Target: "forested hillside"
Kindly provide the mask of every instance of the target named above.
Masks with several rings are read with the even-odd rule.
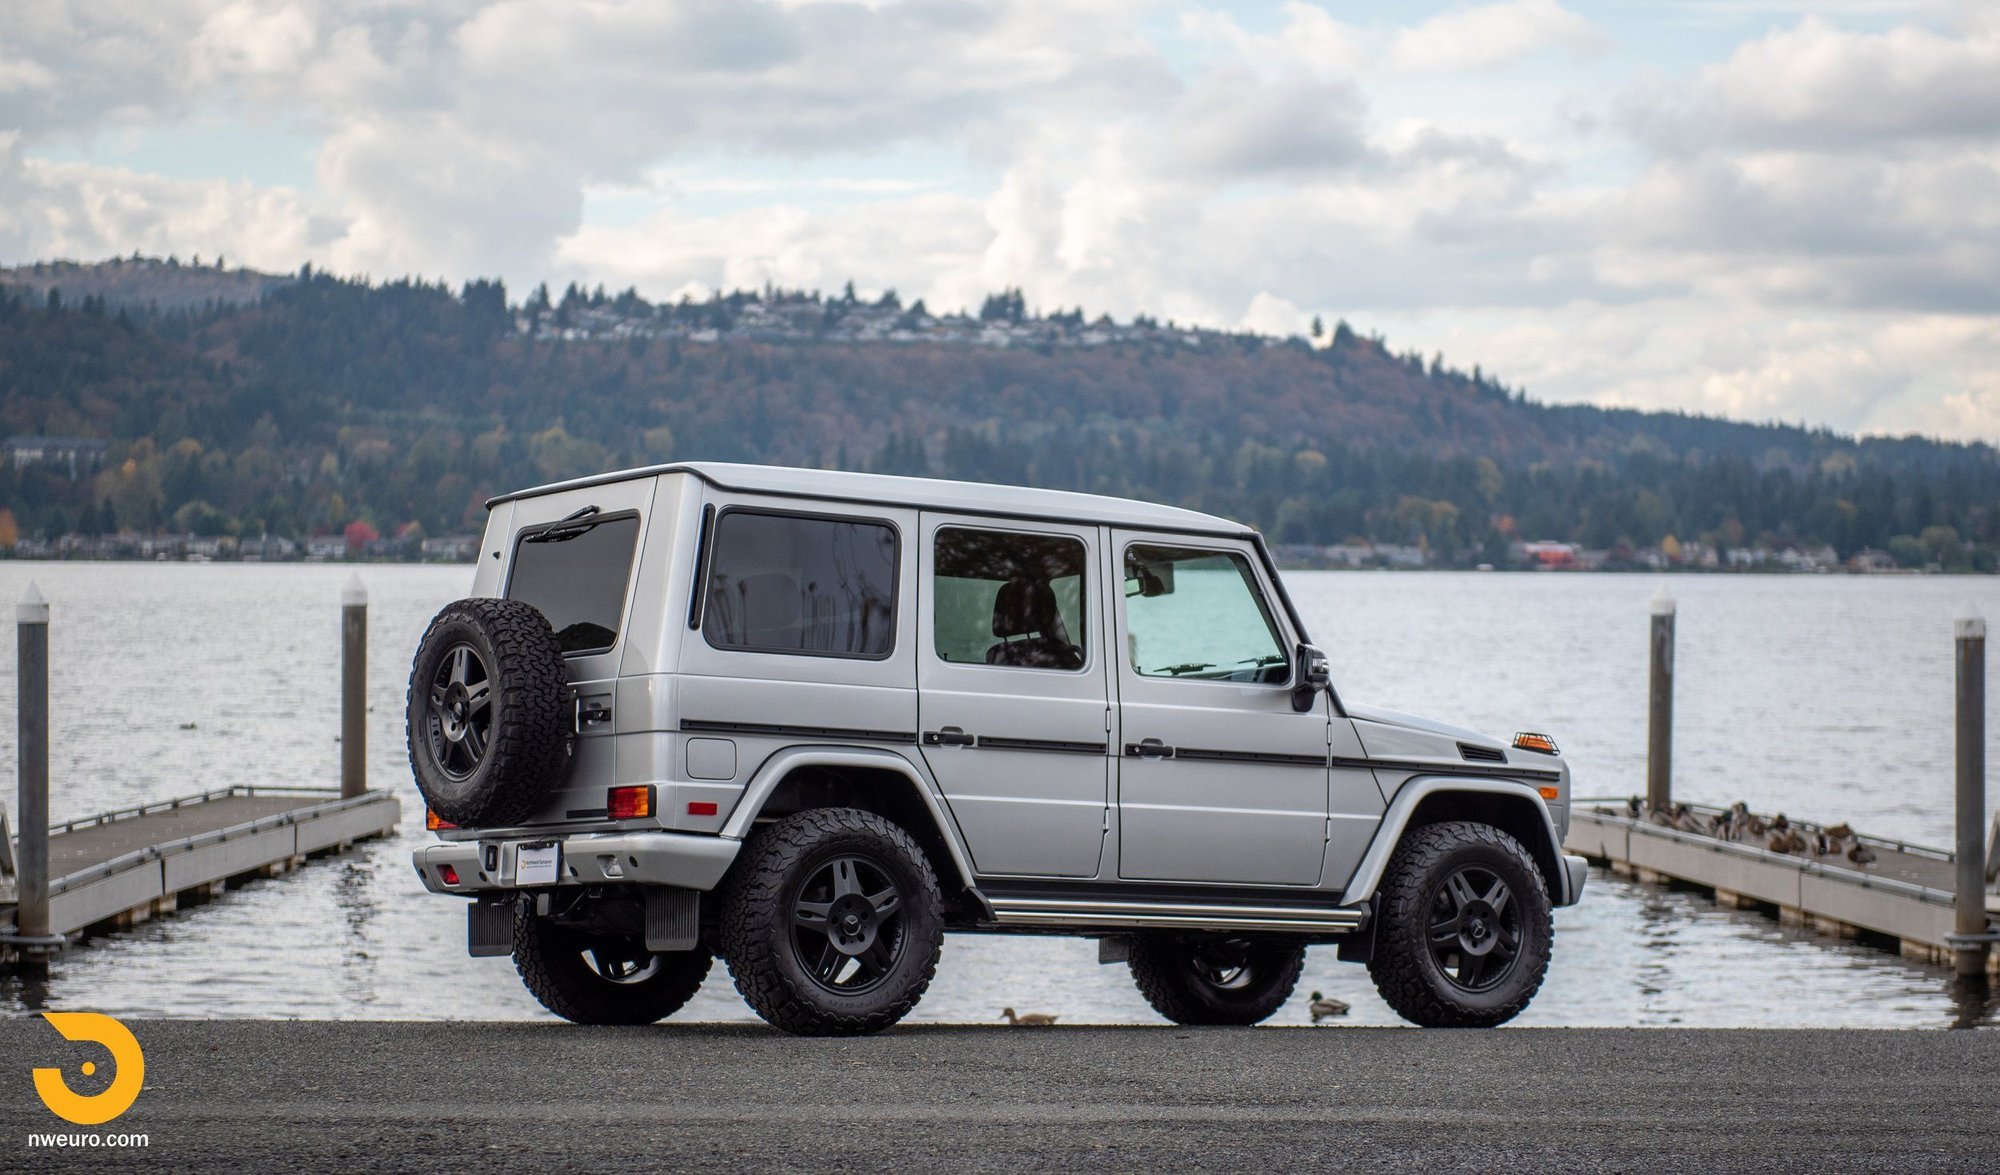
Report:
[[[2000,463],[1992,446],[1849,438],[1799,428],[1535,403],[1480,372],[1461,373],[1336,326],[1328,345],[1061,316],[1028,317],[1013,293],[983,310],[1008,345],[975,345],[934,326],[922,307],[768,291],[669,307],[571,290],[558,306],[541,291],[516,306],[497,283],[371,285],[305,273],[246,304],[163,311],[20,289],[0,297],[0,434],[108,437],[101,460],[75,474],[51,461],[0,466],[0,501],[22,537],[137,529],[302,537],[365,522],[382,534],[453,534],[478,527],[487,495],[532,483],[679,457],[803,464],[1020,483],[1152,498],[1244,519],[1286,544],[1361,540],[1426,546],[1441,563],[1498,562],[1512,539],[1556,538],[1599,548],[1695,540],[1717,545],[1827,543],[1844,555],[1872,546],[1954,566],[1992,568],[2000,545]],[[731,328],[783,312],[815,324],[811,338]],[[912,327],[875,342],[840,325],[867,313]],[[591,315],[617,329],[576,330]]]

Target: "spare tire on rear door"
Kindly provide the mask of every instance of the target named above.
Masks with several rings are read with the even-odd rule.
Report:
[[[435,616],[418,647],[410,680],[406,715],[409,753],[416,783],[430,809],[447,822],[467,827],[505,825],[524,821],[553,788],[567,764],[573,738],[566,667],[557,639],[544,615],[530,604],[514,600],[477,598],[454,601]]]

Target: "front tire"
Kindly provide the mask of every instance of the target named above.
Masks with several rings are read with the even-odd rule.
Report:
[[[723,888],[720,923],[722,949],[738,991],[763,1020],[798,1035],[853,1035],[875,1032],[898,1022],[917,1004],[935,972],[943,937],[942,901],[936,878],[921,849],[906,831],[882,816],[855,808],[808,809],[758,829],[744,846]]]
[[[1512,1019],[1527,1006],[1546,976],[1553,938],[1551,903],[1540,871],[1516,838],[1488,824],[1461,821],[1432,824],[1409,832],[1392,857],[1378,896],[1376,944],[1368,967],[1382,997],[1402,1018],[1424,1027],[1491,1027]]]
[[[1157,934],[1137,935],[1132,942],[1129,965],[1139,989],[1153,1007],[1170,1020],[1183,1025],[1255,1025],[1276,1012],[1290,996],[1300,977],[1306,952],[1303,944],[1270,938],[1240,938],[1217,934]]]
[[[645,1025],[661,1020],[682,1008],[699,988],[713,961],[707,950],[653,954],[634,940],[591,934],[530,915],[524,909],[516,912],[513,959],[525,986],[547,1010],[567,1020],[588,1025]]]

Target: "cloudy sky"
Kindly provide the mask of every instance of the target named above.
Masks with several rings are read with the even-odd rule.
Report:
[[[168,252],[286,271],[303,262],[368,275],[504,276],[517,293],[539,280],[635,285],[648,296],[759,284],[885,289],[951,308],[1018,284],[1033,304],[1298,332],[1315,313],[1496,373],[1540,398],[1668,407],[1857,430],[2000,440],[2000,14],[1989,0],[1678,0],[1166,5],[1136,0],[8,0],[0,10],[0,262]]]

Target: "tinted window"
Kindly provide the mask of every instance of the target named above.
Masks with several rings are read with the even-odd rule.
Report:
[[[937,534],[934,556],[934,643],[938,657],[950,662],[1068,670],[1082,669],[1086,636],[1083,597],[1086,548],[1074,538],[943,527]]]
[[[527,533],[517,545],[507,592],[508,597],[532,604],[549,619],[564,654],[603,652],[616,644],[640,524],[636,516],[610,519],[586,529],[558,527]]]
[[[1134,545],[1126,551],[1124,599],[1129,662],[1136,673],[1144,676],[1276,683],[1288,680],[1291,672],[1275,627],[1247,560],[1240,554],[1197,549]]]
[[[702,627],[709,644],[724,649],[872,658],[886,657],[893,648],[898,543],[893,529],[883,524],[729,510],[719,517],[713,541]]]

